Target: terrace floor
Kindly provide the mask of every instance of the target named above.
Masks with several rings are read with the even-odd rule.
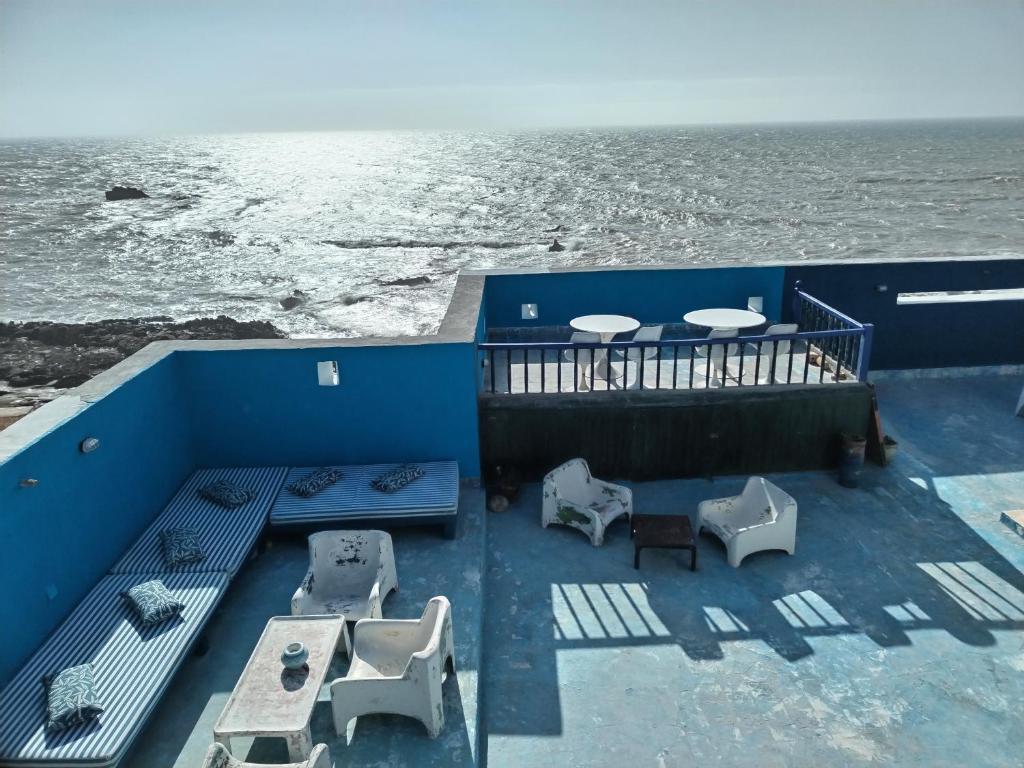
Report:
[[[402,591],[384,603],[387,616],[413,617],[432,594],[447,593],[453,602],[459,673],[445,685],[448,724],[440,739],[431,742],[417,723],[387,716],[363,717],[345,740],[333,737],[326,694],[314,714],[313,736],[330,744],[335,766],[589,766],[629,764],[662,766],[1019,766],[1024,724],[1024,541],[998,521],[1002,510],[1024,507],[1024,420],[1011,415],[1021,387],[1018,376],[879,382],[879,399],[888,429],[900,442],[900,454],[888,468],[867,467],[861,489],[842,489],[829,473],[804,472],[771,477],[801,504],[797,552],[752,554],[736,571],[727,565],[723,547],[710,536],[701,537],[699,571],[688,572],[683,553],[648,549],[636,571],[625,523],[613,525],[601,549],[573,529],[539,526],[540,488],[532,484],[505,514],[484,513],[482,491],[465,491],[466,530],[457,542],[445,542],[432,531],[393,531]],[[290,595],[306,568],[303,543],[276,540],[268,551],[243,569],[210,629],[211,651],[186,663],[127,762],[128,766],[199,766],[216,718],[268,616],[286,612]],[[694,513],[698,500],[739,492],[744,477],[634,484],[638,511]],[[285,761],[282,744],[257,740],[248,752],[253,761]]]
[[[678,347],[678,355],[669,347],[664,347],[660,360],[654,353],[640,365],[636,349],[627,364],[619,356],[608,363],[603,351],[598,351],[591,362],[590,350],[582,350],[567,355],[562,350],[513,352],[511,357],[501,352],[485,359],[482,384],[485,392],[503,394],[572,392],[589,388],[595,391],[622,389],[701,389],[769,383],[771,374],[768,356],[731,354],[726,360],[725,376],[719,364],[709,364],[708,358],[690,354],[690,348]],[[844,365],[837,376],[834,360],[830,359],[824,369],[816,362],[819,358],[795,351],[791,362],[788,354],[778,356],[774,383],[817,384],[856,381],[855,373]]]

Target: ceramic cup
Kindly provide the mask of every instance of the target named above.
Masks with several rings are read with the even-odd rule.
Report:
[[[302,668],[308,659],[309,653],[307,647],[301,642],[292,642],[285,646],[281,656],[281,661],[285,668],[292,670],[297,670]]]

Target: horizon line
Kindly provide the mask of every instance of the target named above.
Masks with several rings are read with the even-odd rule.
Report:
[[[880,117],[766,120],[716,121],[619,124],[539,125],[530,126],[486,127],[460,128],[456,127],[354,128],[306,128],[196,131],[192,132],[181,131],[130,133],[36,134],[0,134],[0,142],[54,140],[136,139],[285,134],[364,133],[464,133],[468,134],[554,132],[561,131],[662,129],[667,128],[695,128],[762,127],[873,124],[922,123],[1024,120],[1024,113],[906,117]]]

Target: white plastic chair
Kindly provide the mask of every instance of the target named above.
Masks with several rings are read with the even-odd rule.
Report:
[[[436,738],[443,729],[445,721],[442,694],[443,673],[446,667],[451,674],[455,673],[451,606],[446,597],[438,596],[429,600],[420,620],[363,619],[357,623],[354,630],[352,659],[347,675],[332,682],[330,687],[334,722],[337,734],[344,737],[350,719],[373,713],[397,714],[418,719],[425,725],[431,738]]]
[[[787,339],[776,342],[762,342],[759,362],[757,344],[749,344],[744,345],[743,383],[756,383],[762,384],[773,383],[789,383],[789,354],[793,343]],[[798,332],[799,324],[775,324],[768,327],[762,335],[790,335]],[[727,362],[728,373],[735,381],[740,377],[739,358],[733,356]],[[802,366],[798,367],[794,365],[794,380],[796,370],[802,370]]]
[[[645,359],[651,359],[657,356],[659,347],[655,346],[650,347],[632,348],[624,351],[618,349],[614,351],[615,358],[620,361],[627,357],[630,362],[639,362],[641,356]],[[648,342],[659,342],[662,336],[664,325],[640,327],[634,335],[632,341],[637,343]]]
[[[788,494],[762,477],[755,476],[748,479],[743,491],[739,496],[703,501],[698,505],[698,533],[706,528],[720,538],[726,546],[729,564],[736,568],[749,553],[778,549],[793,554],[795,550],[797,518],[797,502]]]
[[[566,349],[563,354],[564,358],[570,363],[574,363],[579,372],[579,390],[586,390],[590,388],[587,382],[587,373],[591,366],[591,362],[594,357],[595,349]],[[598,333],[577,331],[571,334],[570,343],[575,344],[601,343],[601,338]],[[595,366],[595,376],[597,371]]]
[[[699,377],[712,383],[724,384],[724,378],[726,374],[726,358],[738,352],[738,344],[722,344],[710,345],[695,346],[695,357],[705,360],[704,366],[712,366],[709,372],[706,367],[695,376],[695,380]],[[707,336],[708,340],[717,339],[736,338],[739,334],[738,329],[713,329]]]
[[[639,364],[641,360],[650,360],[656,358],[659,352],[659,346],[650,346],[648,347],[630,348],[626,350],[616,349],[613,353],[613,360],[617,363],[629,362],[620,369],[616,368],[616,378],[627,373],[632,373],[632,383],[629,383],[629,388],[641,388]],[[632,341],[636,343],[651,342],[659,342],[662,338],[664,325],[640,327],[634,335]],[[628,384],[624,380],[623,385]]]
[[[605,530],[614,520],[623,515],[630,519],[633,513],[632,493],[629,488],[597,479],[591,475],[587,462],[580,457],[569,461],[548,473],[544,480],[541,524],[545,529],[551,524],[568,525],[584,532],[595,547],[603,544]]]
[[[356,531],[323,531],[308,536],[310,565],[304,579],[292,598],[291,615],[342,614],[349,622],[364,618],[382,618],[382,602],[391,591],[399,589],[391,536],[386,532],[374,530]]]
[[[328,747],[324,744],[317,744],[312,750],[308,759],[298,763],[276,764],[272,766],[241,761],[231,755],[228,749],[218,743],[214,743],[208,749],[203,764],[203,768],[276,768],[318,768],[331,768],[331,761]]]

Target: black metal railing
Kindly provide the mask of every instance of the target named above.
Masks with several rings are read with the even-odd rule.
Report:
[[[856,379],[856,352],[863,329],[832,329],[803,333],[742,336],[725,339],[684,339],[655,342],[564,343],[487,343],[479,345],[483,372],[482,389],[488,393],[503,394],[658,389],[683,389],[842,381]]]
[[[788,334],[768,333],[717,339],[701,338],[652,341],[485,343],[478,345],[482,370],[481,391],[490,394],[519,394],[598,391],[761,386],[866,380],[872,327],[853,320],[800,290],[797,286],[793,312],[798,319],[799,331]]]
[[[801,281],[796,281],[793,300],[793,314],[801,331],[811,333],[835,330],[857,330],[858,334],[839,337],[822,338],[816,350],[821,359],[822,367],[836,366],[841,360],[853,371],[859,380],[866,380],[869,372],[869,362],[873,332],[873,325],[861,323],[805,292],[801,288]]]

